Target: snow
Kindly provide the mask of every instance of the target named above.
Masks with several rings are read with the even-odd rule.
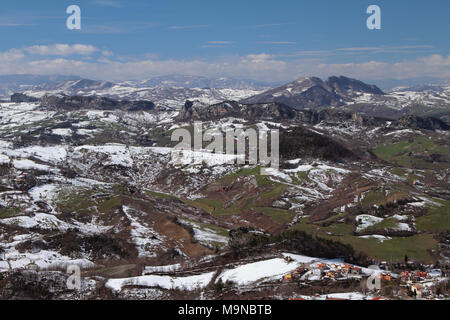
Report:
[[[266,175],[270,175],[281,179],[288,182],[292,182],[292,181],[291,177],[287,174],[280,171],[274,168],[265,168],[265,173]]]
[[[212,243],[220,243],[225,245],[228,244],[228,238],[224,236],[218,235],[216,231],[207,227],[203,227],[196,223],[191,221],[185,220],[179,220],[183,223],[192,227],[194,231],[194,238],[201,243],[208,245]]]
[[[295,261],[299,263],[307,264],[309,263],[316,262],[322,259],[310,257],[302,255],[287,253],[283,253],[283,257],[289,257]]]
[[[58,135],[61,136],[71,136],[72,134],[72,130],[67,128],[68,129],[62,128],[57,128],[59,129],[54,129],[52,130],[52,134]]]
[[[45,184],[47,185],[43,185],[35,187],[29,190],[29,194],[31,198],[32,198],[34,202],[41,201],[47,202],[53,199],[56,193],[57,188],[58,190],[58,185],[54,184]]]
[[[239,266],[234,269],[224,271],[217,279],[216,282],[220,279],[224,282],[231,281],[239,285],[246,285],[250,284],[266,279],[272,279],[276,277],[280,277],[288,273],[294,271],[298,267],[298,263],[287,263],[284,259],[278,258],[273,259],[261,261],[240,266]]]
[[[323,263],[328,264],[338,264],[343,263],[343,259],[327,259],[311,257],[295,254],[287,253],[283,253],[283,258],[276,258],[242,265],[235,268],[225,270],[217,277],[216,281],[222,280],[224,282],[231,281],[239,285],[249,285],[264,281],[278,280],[282,278],[283,276],[296,270],[299,265],[308,264],[313,268]],[[313,271],[308,276],[308,280],[316,280],[320,279],[320,276],[315,276]],[[286,257],[290,257],[293,261],[289,263],[285,260]]]
[[[65,230],[69,229],[68,224],[60,220],[55,216],[43,213],[37,213],[34,217],[26,216],[22,216],[4,219],[3,218],[2,223],[9,225],[16,225],[25,228],[29,228],[29,229],[37,227],[41,229],[48,230]]]
[[[38,164],[33,161],[26,159],[22,160],[15,160],[13,161],[13,165],[16,169],[23,170],[32,170],[49,171],[50,169],[50,167],[45,165]]]
[[[131,233],[131,238],[135,244],[136,248],[137,248],[139,257],[151,257],[155,255],[153,251],[154,251],[159,247],[162,242],[159,238],[163,238],[155,232],[146,222],[140,222],[139,219],[140,212],[126,206],[123,206],[123,210],[127,217],[130,221]],[[159,239],[154,239],[157,235]]]
[[[394,230],[401,231],[412,231],[413,229],[406,223],[398,223],[396,227],[394,227]]]
[[[172,148],[162,147],[150,147],[149,150],[154,153],[163,155],[167,155],[171,153],[173,149]]]
[[[183,277],[160,276],[152,275],[118,279],[111,279],[106,282],[106,287],[114,291],[121,291],[124,286],[134,286],[157,287],[169,290],[173,290],[176,289],[192,291],[198,289],[203,289],[208,285],[216,272],[207,273],[198,275]]]
[[[362,300],[366,298],[367,298],[366,295],[363,294],[358,292],[351,292],[347,293],[339,293],[324,295],[321,296],[321,298],[326,299],[336,299],[355,300]]]
[[[17,127],[32,124],[44,120],[49,119],[56,113],[53,111],[39,110],[39,104],[33,103],[2,103],[0,106],[0,130],[8,130]]]
[[[57,163],[64,161],[66,159],[67,155],[66,147],[62,146],[50,146],[46,147],[36,146],[32,146],[27,148],[17,150],[19,153],[22,152],[31,156],[35,157],[44,162]]]
[[[409,206],[418,207],[423,207],[425,206],[425,202],[414,202],[412,203],[408,203]]]
[[[6,141],[0,140],[0,148],[12,148],[13,145],[14,144],[8,141]]]
[[[234,155],[224,154],[212,153],[205,151],[179,150],[174,149],[172,152],[172,159],[170,163],[174,165],[196,165],[204,163],[209,166],[214,166],[228,164],[233,164],[240,158],[244,158],[244,155]]]
[[[409,216],[404,216],[396,214],[397,215],[391,216],[394,218],[399,221],[404,221],[409,219]]]
[[[403,130],[398,130],[384,135],[387,136],[395,136],[395,137],[408,134],[410,134],[416,132],[410,129],[405,129]]]
[[[392,238],[380,235],[369,235],[365,236],[361,236],[358,238],[365,239],[375,239],[382,243],[385,241],[392,240]]]
[[[55,251],[43,250],[36,253],[20,253],[14,249],[8,249],[5,255],[5,264],[0,264],[0,270],[5,269],[7,270],[12,269],[25,269],[31,266],[35,266],[41,269],[54,268],[65,269],[69,266],[76,265],[82,268],[91,268],[95,266],[95,264],[87,259],[73,259],[67,256],[64,256]]]
[[[77,129],[76,133],[79,135],[91,136],[94,135],[94,134],[99,132],[99,130],[97,129],[86,129],[80,128],[82,129]]]
[[[100,153],[106,155],[107,158],[103,161],[103,165],[119,165],[125,167],[132,167],[133,161],[131,157],[130,150],[127,146],[118,144],[108,144],[101,146],[88,146],[88,145],[75,148],[74,153],[77,156],[81,156],[85,153]]]
[[[182,267],[181,266],[180,264],[172,264],[174,265],[158,266],[146,266],[144,269],[144,274],[159,273],[173,272],[178,270]]]
[[[372,226],[382,222],[385,219],[369,215],[360,215],[356,217],[356,221],[360,224],[357,227],[357,231],[359,232],[364,230]]]
[[[419,197],[425,204],[435,207],[439,207],[443,206],[443,204],[434,200],[432,200],[428,198],[419,196]]]
[[[30,229],[37,228],[43,230],[62,231],[66,231],[70,229],[78,229],[82,232],[88,234],[92,234],[101,233],[106,231],[110,229],[110,227],[103,227],[96,224],[88,223],[82,223],[76,221],[72,223],[68,223],[61,220],[56,217],[56,216],[44,213],[37,213],[32,216],[19,216],[10,218],[2,219],[2,223],[7,225],[11,225],[18,226],[24,228]]]
[[[55,164],[59,163],[63,161],[67,158],[67,151],[65,146],[49,146],[45,147],[41,146],[29,146],[31,147],[22,148],[13,150],[9,148],[4,148],[0,147],[0,154],[4,154],[11,157],[24,158],[28,158],[33,157],[41,161],[49,163]]]
[[[348,174],[351,172],[348,170],[336,167],[329,166],[327,165],[322,164],[318,166],[318,168],[326,171],[331,170],[331,171],[335,171],[342,174]]]
[[[0,165],[2,165],[10,163],[10,158],[8,156],[0,154]]]

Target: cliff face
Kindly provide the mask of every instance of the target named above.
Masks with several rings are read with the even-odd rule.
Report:
[[[433,117],[423,118],[415,116],[408,116],[403,118],[402,118],[397,121],[398,125],[406,128],[419,129],[423,129],[435,131],[436,130],[449,130],[450,126],[441,120]]]
[[[187,121],[191,120],[196,121],[208,121],[231,117],[242,118],[252,120],[256,119],[277,120],[290,120],[298,118],[298,111],[285,105],[277,103],[259,104],[242,104],[235,101],[228,101],[206,107],[200,106],[196,106],[192,101],[186,101],[185,105],[180,110],[178,118],[182,121]]]
[[[35,102],[39,101],[39,99],[32,97],[26,95],[21,93],[15,93],[10,97],[11,102],[17,103],[28,102]]]
[[[303,78],[273,89],[243,100],[242,103],[274,103],[272,102],[282,103],[299,110],[308,108],[315,109],[323,107],[335,107],[344,106],[346,102],[350,102],[359,95],[363,94],[384,95],[384,92],[374,85],[370,85],[358,80],[345,77],[335,77],[335,76],[323,81],[318,77]]]
[[[229,101],[209,106],[197,105],[190,101],[186,101],[185,105],[180,109],[178,121],[212,121],[231,117],[244,119],[249,121],[266,120],[274,120],[278,121],[283,120],[314,125],[324,122],[352,122],[360,126],[368,126],[370,127],[383,126],[390,122],[392,127],[417,129],[436,130],[449,130],[450,128],[446,123],[436,118],[423,118],[415,116],[409,116],[394,120],[385,118],[369,116],[340,109],[330,109],[326,108],[319,110],[297,110],[286,105],[278,103],[254,104],[244,104],[233,101]]]
[[[64,110],[80,110],[84,109],[99,110],[113,110],[120,109],[128,111],[149,111],[155,109],[155,103],[148,101],[134,101],[116,100],[104,97],[88,96],[44,96],[41,100],[41,104],[43,107],[47,107]]]

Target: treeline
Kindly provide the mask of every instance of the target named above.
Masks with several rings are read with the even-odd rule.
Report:
[[[280,154],[281,158],[286,159],[302,158],[307,157],[317,158],[330,161],[339,161],[343,159],[356,159],[359,157],[350,150],[333,140],[327,137],[305,129],[302,127],[297,127],[287,130],[283,130],[280,134]]]
[[[256,232],[248,228],[241,228],[230,231],[229,247],[236,256],[246,255],[247,251],[259,251],[263,252],[272,249],[292,252],[313,257],[328,258],[330,259],[339,258],[349,263],[365,266],[370,264],[368,257],[363,253],[357,253],[351,245],[340,243],[342,242],[312,236],[304,232],[295,230],[286,231],[275,235],[268,235],[260,232]]]

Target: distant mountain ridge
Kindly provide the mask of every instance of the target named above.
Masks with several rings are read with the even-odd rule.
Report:
[[[326,107],[334,107],[343,106],[361,94],[366,94],[384,95],[384,92],[376,86],[366,84],[361,81],[341,76],[340,77],[332,76],[325,81],[316,77],[302,78],[276,88],[267,91],[253,97],[241,100],[242,103],[267,103],[276,102],[285,104],[294,108],[299,109]]]
[[[411,115],[404,116],[394,120],[377,116],[363,115],[343,109],[334,109],[326,108],[319,110],[313,110],[309,109],[301,110],[296,109],[281,103],[274,102],[266,103],[245,104],[234,101],[227,101],[206,107],[195,105],[192,101],[188,101],[181,107],[177,120],[190,122],[195,121],[216,121],[221,119],[232,118],[244,119],[251,122],[264,120],[267,121],[296,121],[313,125],[317,125],[324,121],[329,121],[339,123],[344,123],[349,121],[353,121],[359,125],[372,126],[384,126],[391,122],[392,127],[397,127],[403,129],[408,128],[434,130],[449,130],[450,126],[437,118],[429,117],[424,118]]]
[[[397,119],[410,115],[440,118],[450,125],[450,86],[444,84],[438,85],[421,84],[412,87],[402,86],[385,93],[377,86],[344,76],[333,76],[325,80],[315,77],[305,77],[275,88],[266,83],[221,77],[211,78],[198,76],[178,75],[151,77],[145,80],[121,81],[120,82],[85,79],[74,76],[52,76],[13,75],[9,76],[0,76],[0,95],[6,101],[14,93],[22,93],[29,97],[40,98],[47,95],[86,96],[95,96],[128,101],[151,101],[157,106],[178,110],[188,100],[205,107],[227,101],[237,101],[244,104],[280,103],[299,110],[307,109],[342,108],[348,111],[378,117]],[[16,96],[20,100],[24,97]]]
[[[51,84],[55,84],[67,81],[71,81],[80,80],[82,77],[75,76],[53,75],[41,75],[19,74],[14,75],[0,75],[0,95],[7,96],[11,95],[12,93],[25,91],[35,86],[45,84],[49,85]]]

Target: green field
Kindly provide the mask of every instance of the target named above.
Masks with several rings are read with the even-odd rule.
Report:
[[[428,207],[428,215],[421,217],[416,220],[416,226],[418,230],[426,231],[431,232],[439,232],[446,231],[450,230],[450,201],[439,200],[433,199],[442,205],[437,207]]]
[[[21,215],[21,210],[18,208],[13,208],[9,207],[7,208],[0,208],[0,219],[2,219],[14,217]]]
[[[435,169],[438,167],[447,168],[450,155],[450,148],[445,145],[439,145],[428,137],[418,136],[413,140],[403,141],[395,143],[387,142],[379,144],[374,151],[375,155],[381,159],[396,165],[409,168],[430,169]],[[423,159],[428,157],[433,154],[440,155],[446,159],[446,163],[440,163],[437,165],[431,161],[427,161]]]
[[[371,258],[399,262],[403,261],[405,255],[420,261],[427,262],[434,262],[434,258],[430,255],[429,250],[437,248],[437,243],[432,234],[422,234],[404,238],[398,237],[382,242],[374,238],[364,239],[357,236],[353,235],[354,226],[343,223],[336,223],[324,228],[304,221],[295,225],[292,229],[306,232],[312,235],[334,240],[339,241],[343,243],[352,245],[356,252],[364,252]],[[383,227],[389,227],[392,221],[388,221],[384,225],[376,226],[376,228]]]

